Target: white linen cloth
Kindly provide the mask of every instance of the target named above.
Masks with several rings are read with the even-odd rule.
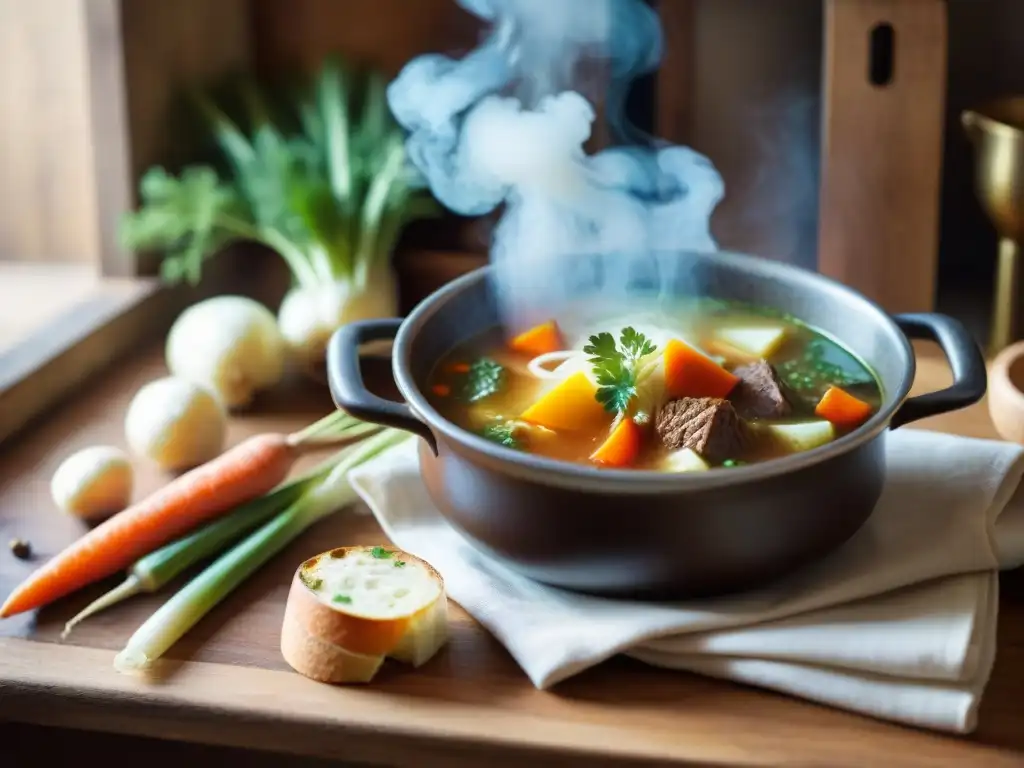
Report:
[[[584,596],[540,585],[478,554],[438,513],[419,477],[416,439],[401,444],[351,472],[352,483],[395,545],[431,562],[443,575],[449,595],[503,643],[537,688],[547,688],[620,652],[654,665],[686,670],[767,688],[876,717],[932,729],[963,733],[975,729],[978,706],[994,662],[999,570],[1024,564],[1024,492],[1016,493],[1024,468],[1024,449],[1011,444],[901,428],[889,434],[887,444],[888,476],[882,497],[868,522],[852,539],[827,559],[763,590],[726,598],[670,604],[610,600]]]

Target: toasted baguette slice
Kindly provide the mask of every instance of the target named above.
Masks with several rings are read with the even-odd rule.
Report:
[[[389,547],[349,547],[332,550],[305,561],[295,573],[287,601],[281,636],[283,658],[298,672],[317,681],[333,683],[370,683],[387,656],[417,666],[429,660],[448,640],[447,601],[442,578],[431,565],[417,557]]]

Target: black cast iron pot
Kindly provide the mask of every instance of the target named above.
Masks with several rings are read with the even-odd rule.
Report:
[[[890,317],[858,293],[813,273],[741,254],[680,254],[690,262],[687,285],[701,285],[702,295],[737,300],[783,310],[840,341],[875,371],[883,392],[882,408],[861,428],[813,451],[740,467],[680,475],[643,471],[601,469],[533,456],[496,445],[447,421],[428,402],[421,390],[436,362],[457,344],[499,324],[487,268],[449,283],[420,304],[407,318],[366,321],[342,327],[330,341],[327,364],[335,404],[361,419],[403,429],[421,436],[421,474],[432,498],[447,519],[481,552],[540,582],[586,593],[635,597],[697,597],[755,588],[825,556],[851,537],[870,516],[885,479],[885,442],[887,431],[919,419],[968,406],[982,398],[986,388],[985,364],[978,348],[960,322],[934,313]],[[393,338],[393,375],[406,404],[394,403],[369,393],[361,380],[358,349],[364,342]],[[907,398],[915,373],[915,359],[908,339],[931,338],[942,346],[955,378],[948,390]]]

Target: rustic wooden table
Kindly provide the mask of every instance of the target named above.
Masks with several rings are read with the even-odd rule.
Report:
[[[976,734],[966,739],[937,735],[880,722],[779,695],[680,673],[668,673],[618,658],[546,692],[536,691],[502,647],[458,608],[453,609],[453,640],[444,652],[418,672],[388,669],[372,687],[340,688],[316,684],[291,672],[280,656],[277,637],[291,571],[304,557],[340,544],[383,541],[371,518],[344,513],[317,526],[206,618],[172,653],[167,680],[155,685],[117,674],[111,667],[113,653],[167,595],[137,599],[84,623],[68,642],[58,642],[61,624],[106,584],[33,615],[0,622],[0,717],[8,721],[276,751],[287,754],[399,765],[479,766],[724,764],[729,765],[1024,765],[1019,693],[1024,682],[1024,575],[1003,575],[998,657]],[[29,539],[41,558],[49,555],[79,533],[79,524],[57,513],[48,497],[48,480],[57,463],[72,450],[95,442],[122,444],[122,415],[137,386],[164,372],[158,349],[134,357],[0,452],[0,535]],[[301,386],[262,401],[253,414],[233,420],[232,441],[261,429],[291,430],[332,407],[324,390]],[[983,438],[993,436],[985,406],[981,405],[919,425]],[[921,352],[917,391],[943,387],[949,378],[940,356]],[[0,594],[6,594],[31,566],[0,550]],[[164,480],[157,472],[143,471],[140,492]]]

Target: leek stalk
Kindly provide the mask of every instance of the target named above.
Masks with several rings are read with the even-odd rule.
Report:
[[[280,486],[269,493],[241,505],[229,514],[141,558],[129,569],[124,582],[98,598],[67,622],[62,633],[62,640],[66,638],[77,624],[101,611],[138,594],[156,592],[193,565],[221,551],[231,543],[285,509],[318,483],[348,454],[350,447],[336,454],[308,475]],[[338,410],[293,435],[289,440],[294,444],[308,447],[331,446],[359,439],[368,433],[380,429],[375,425],[361,422]]]
[[[75,626],[84,620],[135,595],[156,592],[193,565],[221,551],[230,544],[295,502],[318,482],[324,479],[335,465],[354,448],[347,447],[308,475],[278,487],[268,494],[241,505],[231,513],[141,558],[129,569],[124,582],[98,598],[67,622],[61,636],[65,640]]]
[[[286,509],[247,537],[207,567],[154,613],[133,635],[114,661],[115,668],[122,672],[144,672],[207,614],[213,608],[282,549],[315,523],[354,502],[357,497],[347,478],[350,470],[409,437],[406,433],[390,428],[355,446],[334,466],[323,480],[304,493]]]

